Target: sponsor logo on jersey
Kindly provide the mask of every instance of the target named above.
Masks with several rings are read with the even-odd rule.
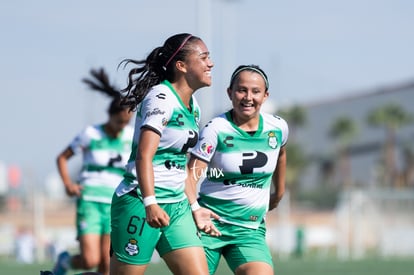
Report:
[[[161,115],[165,114],[165,111],[163,111],[158,108],[154,108],[153,110],[147,112],[145,116],[145,118],[147,118],[154,115],[158,115],[162,114]]]
[[[232,136],[228,136],[224,139],[223,143],[228,147],[234,147],[234,143],[233,145],[230,141],[231,141],[235,138]]]
[[[242,163],[239,167],[241,174],[250,174],[254,173],[254,168],[259,168],[263,167],[267,164],[268,158],[266,154],[262,152],[258,151],[254,151],[250,152],[246,152],[242,153]]]
[[[160,99],[165,99],[166,98],[166,94],[164,93],[160,93],[155,96]]]
[[[230,180],[226,179],[227,180],[223,180],[223,184],[226,185],[236,185],[247,188],[253,188],[262,189],[264,188],[264,184],[262,183],[259,184],[254,181],[256,180],[253,179],[248,182],[246,181],[241,182],[234,179]]]
[[[184,124],[184,122],[180,120],[184,117],[183,116],[182,114],[178,114],[176,120],[176,121],[179,126],[183,126]]]
[[[108,164],[109,167],[114,167],[114,164],[117,163],[122,162],[122,157],[119,153],[115,156],[110,158]]]
[[[173,160],[166,160],[164,163],[165,167],[169,170],[171,170],[173,168],[180,170],[185,170],[185,166],[182,165]]]
[[[194,147],[197,143],[198,137],[198,131],[188,130],[188,137],[186,142],[181,149],[180,153],[185,153],[189,151],[189,149]]]
[[[213,150],[213,146],[211,144],[207,143],[203,143],[201,146],[202,153],[205,155],[210,155]]]
[[[162,126],[166,126],[168,123],[168,119],[164,117],[163,119],[162,117]]]
[[[128,243],[125,246],[125,251],[131,256],[137,255],[139,252],[140,251],[138,246],[137,244],[137,240],[133,239],[129,239]]]
[[[275,149],[276,148],[278,144],[276,136],[274,132],[269,132],[268,135],[269,139],[268,137],[268,145],[273,149]]]

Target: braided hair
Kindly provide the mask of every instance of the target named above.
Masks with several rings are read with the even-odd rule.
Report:
[[[151,87],[161,83],[163,80],[174,81],[175,73],[175,62],[178,60],[184,60],[191,50],[189,46],[193,42],[201,39],[188,33],[180,33],[170,37],[165,41],[163,46],[157,47],[149,54],[145,60],[124,59],[118,66],[124,65],[124,69],[129,64],[139,65],[129,71],[128,78],[128,86],[120,91],[127,94],[122,98],[122,104],[129,107],[130,111],[134,111],[144,98]]]
[[[122,95],[118,88],[117,88],[110,83],[108,76],[104,69],[100,68],[101,69],[91,69],[90,72],[92,78],[83,78],[81,81],[88,85],[91,90],[97,91],[109,96],[112,100],[109,106],[108,110],[108,114],[111,115],[118,114],[128,108],[121,105]]]

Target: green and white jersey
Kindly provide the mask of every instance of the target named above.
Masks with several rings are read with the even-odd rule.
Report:
[[[88,201],[111,203],[113,192],[120,182],[125,171],[125,166],[129,157],[133,134],[133,128],[130,126],[126,126],[117,138],[111,138],[105,132],[102,125],[87,126],[80,134],[78,134],[70,144],[70,147],[75,154],[82,153],[83,159],[83,166],[79,176],[79,183],[83,186],[81,198]]]
[[[285,120],[279,117],[268,114],[261,113],[258,130],[251,136],[232,122],[230,111],[211,120],[202,130],[197,144],[192,153],[199,158],[208,162],[208,169],[200,175],[193,176],[205,176],[200,187],[200,204],[209,208],[219,215],[224,222],[250,228],[258,228],[268,209],[272,174],[276,167],[280,149],[287,142],[288,134],[288,126]]]
[[[187,152],[197,143],[199,126],[200,110],[195,98],[193,96],[190,103],[191,111],[186,107],[168,80],[161,83],[153,87],[148,93],[142,102],[137,113],[134,136],[131,154],[124,179],[116,190],[116,194],[120,196],[129,192],[137,187],[137,193],[141,198],[141,194],[137,180],[135,162],[137,147],[139,143],[140,133],[143,127],[152,129],[160,135],[160,141],[153,160],[154,185],[157,202],[162,203],[170,203],[182,201],[186,198],[184,189],[186,174]]]

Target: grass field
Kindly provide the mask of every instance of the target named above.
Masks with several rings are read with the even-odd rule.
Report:
[[[290,260],[280,260],[275,263],[275,274],[286,275],[298,275],[302,274],[311,275],[395,275],[409,275],[413,274],[414,266],[414,259],[403,259],[381,260],[374,259],[354,261],[320,260],[310,259],[292,259]],[[0,273],[6,275],[25,275],[40,274],[40,270],[50,270],[52,264],[50,263],[27,265],[18,264],[13,261],[2,259],[0,262]],[[151,275],[171,274],[163,262],[159,264],[151,264],[147,270],[146,274]],[[230,275],[232,274],[224,262],[222,262],[216,275]],[[72,271],[67,273],[70,275],[80,272]]]

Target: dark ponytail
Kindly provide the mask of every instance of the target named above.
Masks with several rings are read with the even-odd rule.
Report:
[[[124,69],[128,64],[133,64],[138,66],[129,71],[127,87],[120,91],[127,94],[122,99],[122,104],[131,110],[135,110],[140,103],[144,99],[150,88],[162,82],[163,80],[174,81],[175,73],[175,61],[180,60],[184,60],[191,50],[188,46],[193,40],[201,40],[199,38],[187,33],[180,34],[177,34],[167,39],[162,47],[157,47],[149,54],[145,60],[124,59],[118,66],[123,65]]]
[[[108,109],[108,114],[113,115],[123,111],[127,108],[121,105],[122,95],[120,91],[110,83],[108,76],[102,67],[99,69],[91,69],[90,74],[92,75],[92,79],[84,78],[83,77],[82,82],[86,83],[89,87],[92,90],[100,92],[112,98],[111,102]]]

